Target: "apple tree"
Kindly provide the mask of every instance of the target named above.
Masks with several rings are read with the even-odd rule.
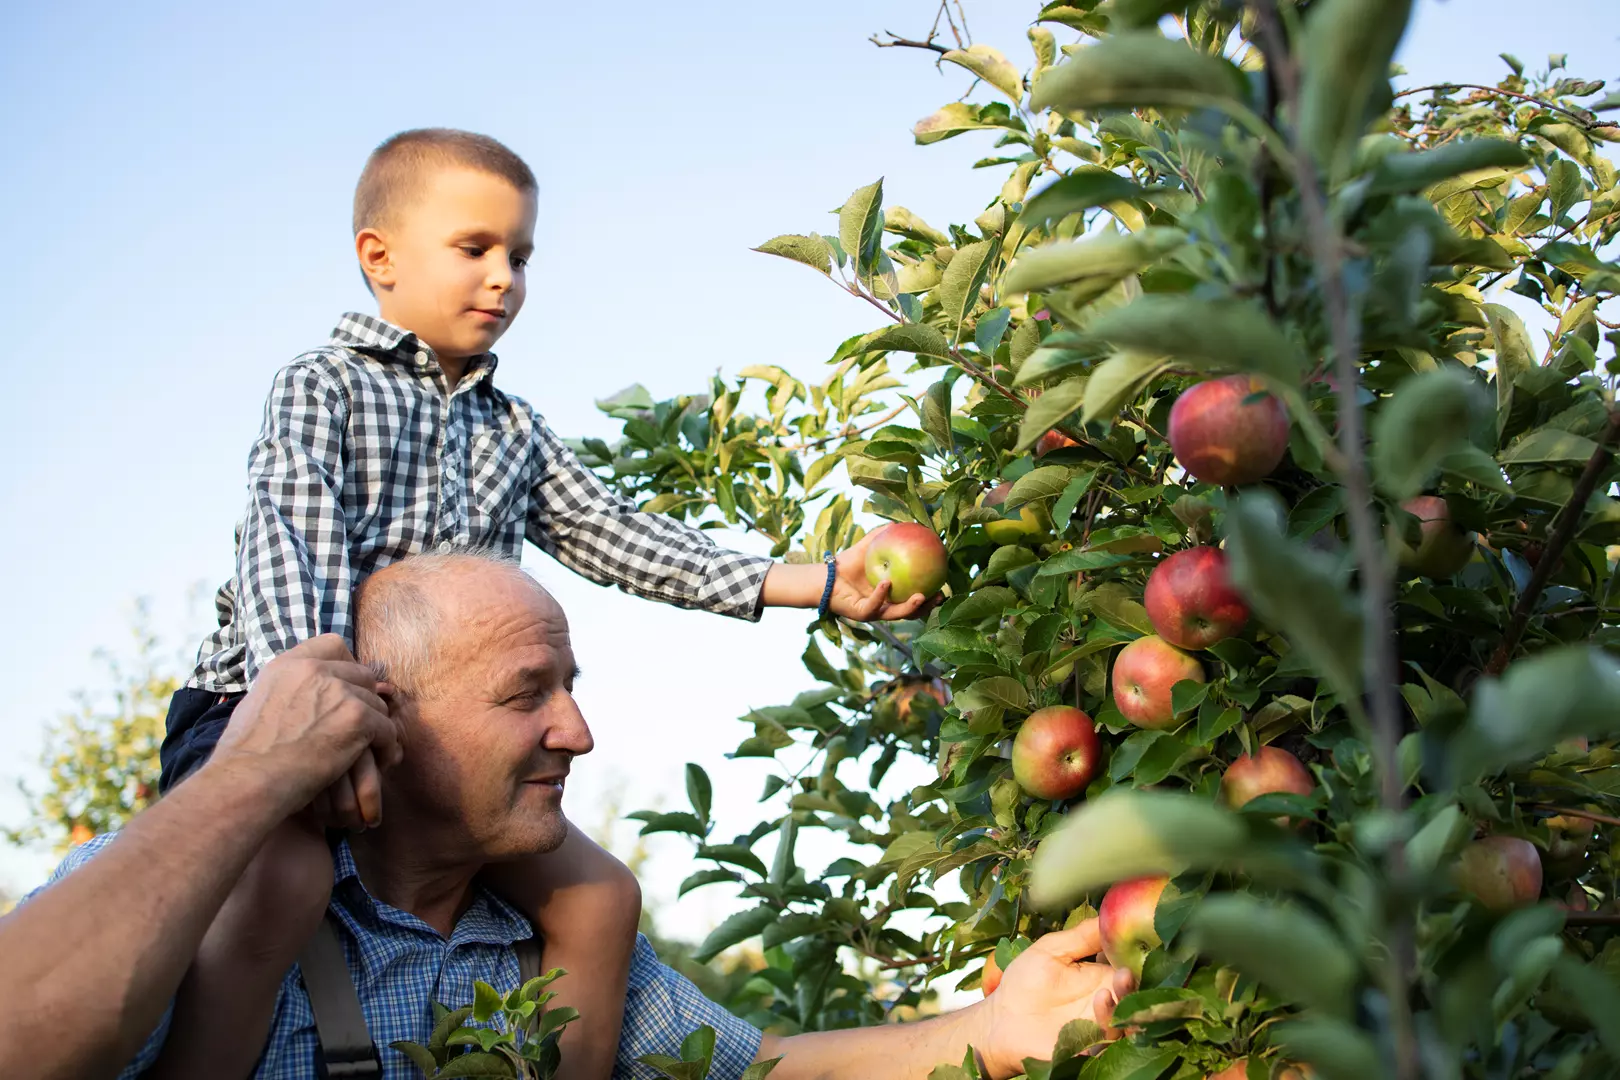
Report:
[[[936,983],[976,987],[1037,935],[1103,910],[1110,955],[1141,972],[1108,1031],[1077,1021],[1029,1077],[1262,1077],[1306,1061],[1325,1077],[1612,1077],[1620,1067],[1620,902],[1609,836],[1620,815],[1617,575],[1615,296],[1620,199],[1603,83],[1507,56],[1496,84],[1411,86],[1390,71],[1411,0],[1061,0],[1033,11],[1027,45],[882,38],[963,71],[972,91],[915,123],[916,142],[988,138],[986,205],[938,226],[901,207],[879,181],[855,188],[830,225],[762,240],[761,254],[804,264],[805,287],[838,288],[872,312],[873,330],[839,343],[817,375],[758,365],[668,401],[635,387],[603,403],[624,436],[580,443],[584,458],[649,511],[756,531],[789,559],[816,561],[882,520],[925,524],[949,550],[948,599],[914,624],[814,624],[802,660],[820,688],[750,714],[735,756],[777,759],[756,826],[735,838],[716,834],[710,803],[724,766],[688,766],[690,811],[639,814],[647,831],[689,835],[699,867],[680,888],[732,888],[746,903],[702,947],[706,955],[758,937],[768,962],[735,1005],[760,1023],[791,1031],[877,1023]],[[832,830],[866,854],[811,868],[795,858],[806,830]],[[901,761],[930,767],[920,784],[884,784]]]

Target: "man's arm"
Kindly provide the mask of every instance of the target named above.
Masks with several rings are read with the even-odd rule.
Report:
[[[616,584],[638,595],[682,607],[700,608],[740,618],[757,619],[763,606],[817,608],[828,576],[823,565],[790,565],[719,548],[703,532],[665,515],[640,513],[630,501],[611,491],[535,414],[534,420],[541,474],[532,494],[526,538],[578,573],[600,584]],[[890,604],[887,582],[874,589],[864,577],[864,540],[840,555],[830,611],[856,620],[910,618],[930,599],[900,597]]]
[[[379,759],[392,764],[401,753],[397,723],[388,716],[369,670],[354,662],[339,639],[329,636],[300,645],[269,666],[237,712],[211,762],[143,813],[85,865],[41,891],[0,922],[0,995],[10,1004],[0,1012],[0,1062],[27,1062],[29,1076],[70,1080],[114,1075],[133,1057],[156,1027],[225,897],[268,832],[350,767],[363,750],[374,749]],[[62,1033],[63,1017],[73,1017],[72,1030]]]
[[[1048,1059],[1064,1024],[1081,1017],[1107,1026],[1115,1003],[1132,988],[1130,971],[1082,961],[1100,950],[1098,923],[1092,918],[1068,930],[1043,936],[1010,965],[998,990],[982,1002],[927,1021],[781,1037],[765,1036],[757,1059],[784,1058],[770,1076],[776,1080],[924,1080],[936,1065],[960,1062],[970,1047],[976,1052],[985,1076],[997,1080],[1023,1073],[1023,1058]]]

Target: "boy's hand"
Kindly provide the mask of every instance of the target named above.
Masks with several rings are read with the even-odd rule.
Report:
[[[373,753],[367,748],[346,774],[316,796],[310,807],[311,822],[320,828],[335,828],[351,832],[378,826],[382,819],[380,771]]]
[[[866,549],[876,531],[866,533],[859,542],[840,553],[837,559],[837,573],[829,609],[834,614],[857,621],[891,621],[915,617],[936,599],[920,593],[891,602],[891,582],[884,580],[874,587],[868,582],[866,571]],[[823,586],[825,582],[825,567],[817,566]]]

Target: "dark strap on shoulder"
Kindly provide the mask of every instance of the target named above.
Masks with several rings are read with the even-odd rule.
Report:
[[[371,1038],[353,981],[345,960],[334,916],[329,911],[301,953],[298,963],[314,1016],[318,1042],[316,1064],[318,1076],[324,1080],[346,1080],[350,1078],[381,1080],[382,1072],[380,1056]]]
[[[520,986],[542,974],[542,947],[540,937],[534,936],[515,943],[513,947],[516,953],[520,970]]]

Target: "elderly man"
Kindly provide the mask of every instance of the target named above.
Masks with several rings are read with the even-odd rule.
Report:
[[[414,1077],[410,1061],[386,1047],[394,1040],[426,1041],[433,1023],[430,1002],[470,1002],[475,978],[510,987],[521,978],[515,944],[533,934],[528,923],[474,881],[485,864],[559,846],[569,831],[560,803],[573,758],[592,749],[592,737],[571,694],[576,670],[566,619],[555,600],[514,564],[474,555],[422,555],[390,566],[369,578],[356,600],[359,658],[381,666],[392,684],[389,711],[409,752],[384,777],[384,822],[338,846],[332,908],[364,1016],[389,1080]],[[652,1075],[634,1061],[641,1054],[672,1051],[686,1033],[705,1023],[717,1029],[714,1080],[735,1080],[754,1060],[782,1056],[775,1078],[925,1077],[936,1063],[959,1060],[971,1044],[992,1078],[1017,1074],[1024,1056],[1046,1057],[1062,1024],[1079,1017],[1107,1020],[1129,974],[1083,960],[1099,947],[1095,921],[1043,938],[1010,967],[996,996],[959,1012],[913,1024],[783,1037],[765,1036],[701,996],[691,984],[659,963],[642,940],[633,963],[616,1076]],[[319,1047],[309,999],[296,968],[282,986],[256,1076],[270,1078],[311,1077]],[[165,1035],[160,1027],[123,1072],[134,1077],[154,1059]],[[67,888],[121,849],[115,844],[53,889]],[[208,898],[217,905],[222,885],[210,879]],[[0,925],[0,963],[10,942]],[[50,889],[23,912],[50,899]],[[397,756],[383,737],[385,757]],[[283,796],[276,812],[291,812]]]

